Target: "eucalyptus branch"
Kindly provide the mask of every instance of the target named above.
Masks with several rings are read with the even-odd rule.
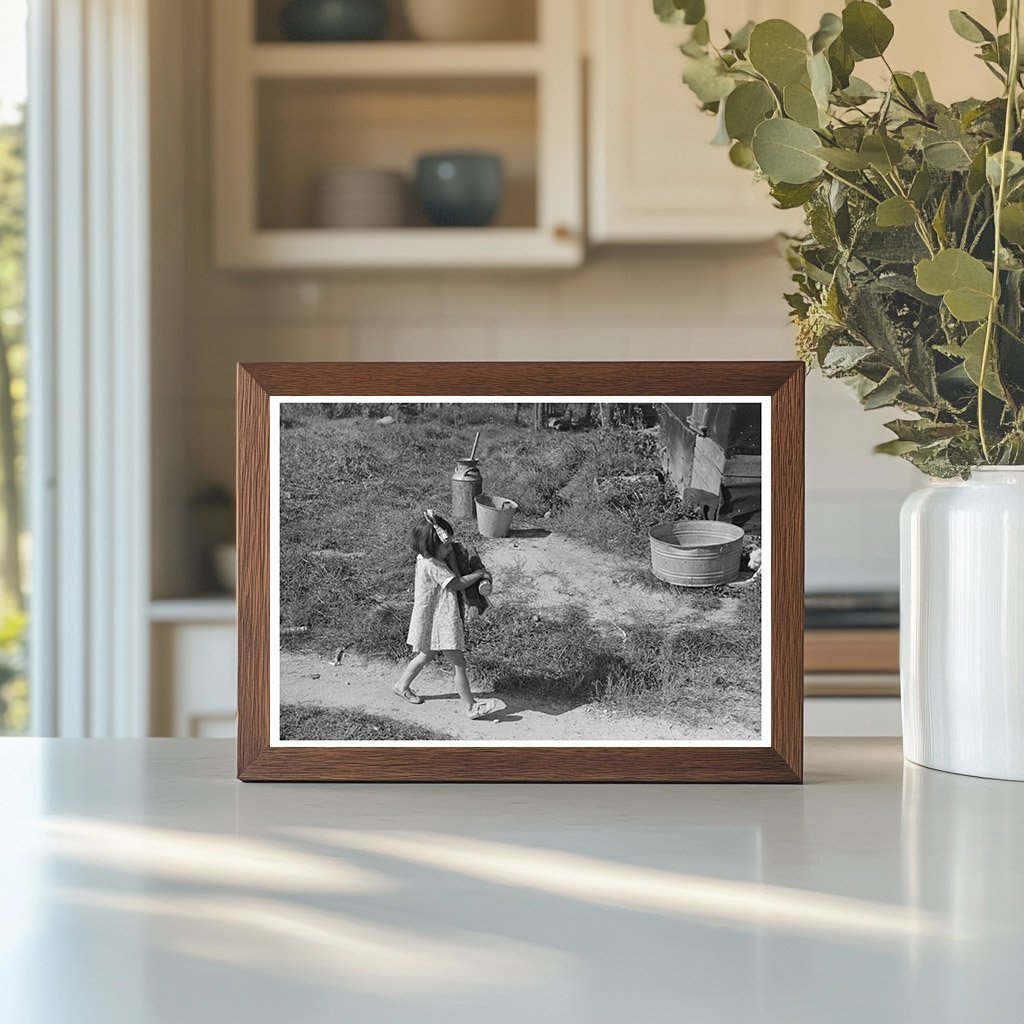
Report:
[[[770,81],[756,70],[752,72],[756,79],[760,81],[766,87],[774,102],[777,116],[784,117],[784,112],[781,100]]]
[[[978,192],[970,197],[968,209],[964,223],[964,231],[963,236],[960,240],[962,248],[967,240],[967,234],[974,215]]]
[[[968,249],[971,254],[977,246],[993,218],[993,214],[987,214],[982,221],[981,225]]]
[[[879,199],[857,184],[836,174],[826,167],[823,171],[827,176],[859,193],[867,198],[877,206],[880,202]]]
[[[917,222],[916,227],[918,233],[929,252],[933,257],[936,253],[936,245],[940,251],[943,247],[937,236],[933,240],[932,229],[915,203],[911,201],[898,176],[898,172],[894,169],[890,176],[882,175],[883,179],[889,182],[899,197],[907,201],[914,213]]]
[[[984,420],[984,403],[986,376],[991,353],[994,329],[997,321],[1000,285],[1002,225],[1002,216],[1006,195],[1007,172],[1013,134],[1013,124],[1016,118],[1016,95],[1019,71],[1019,30],[1020,0],[1010,0],[1009,10],[1010,60],[1010,71],[1008,75],[1005,118],[998,189],[995,199],[993,272],[988,318],[987,316],[978,385],[978,420],[980,441],[986,462],[992,463],[992,456]]]

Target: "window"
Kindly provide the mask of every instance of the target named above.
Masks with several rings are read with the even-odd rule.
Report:
[[[26,561],[29,554],[25,518],[25,442],[27,409],[25,319],[25,212],[26,0],[0,0],[0,735],[26,732],[29,725],[29,710],[26,649]]]

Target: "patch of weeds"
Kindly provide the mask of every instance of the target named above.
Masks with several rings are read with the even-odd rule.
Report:
[[[307,740],[334,741],[425,740],[451,740],[455,737],[437,731],[378,715],[365,713],[357,710],[327,708],[315,703],[283,704],[280,713],[280,725],[281,739],[290,741]]]
[[[705,588],[692,588],[686,591],[686,605],[696,611],[701,612],[711,612],[719,610],[722,606],[722,597],[720,587],[707,587]]]
[[[648,623],[627,628],[622,647],[628,670],[609,679],[602,695],[608,703],[633,713],[663,713],[697,731],[707,729],[723,730],[738,738],[755,736],[760,732],[761,702],[760,620],[758,615],[756,632],[749,629],[749,620],[725,628],[712,623],[681,627],[670,634]]]
[[[615,671],[625,668],[621,653],[590,621],[585,609],[568,604],[554,616],[547,614],[539,620],[526,608],[501,605],[473,624],[469,639],[470,659],[473,670],[497,691],[524,693],[577,704],[592,699],[602,690],[605,680]]]

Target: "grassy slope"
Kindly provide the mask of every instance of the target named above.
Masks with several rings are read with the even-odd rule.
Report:
[[[675,496],[654,486],[635,498],[606,502],[594,494],[594,478],[660,469],[655,437],[627,430],[560,433],[513,424],[511,407],[497,424],[494,406],[445,406],[385,427],[365,418],[327,418],[320,406],[288,406],[282,414],[281,624],[310,626],[308,635],[285,639],[286,647],[312,645],[324,653],[345,646],[395,659],[406,658],[405,634],[412,598],[412,557],[405,544],[409,524],[423,507],[450,508],[450,474],[456,457],[469,452],[476,429],[484,429],[480,447],[488,491],[516,498],[523,520],[535,520],[596,547],[637,559],[637,578],[659,587],[647,571],[648,526],[683,515]],[[720,719],[723,709],[754,730],[758,723],[760,604],[756,587],[739,592],[703,593],[699,598],[710,610],[725,600],[739,600],[739,624],[725,631],[708,623],[667,638],[655,623],[627,625],[625,637],[601,635],[580,608],[566,607],[540,631],[532,620],[532,609],[501,605],[473,626],[471,652],[474,668],[497,690],[519,689],[575,700],[603,700],[622,706],[670,711],[698,727]],[[342,551],[346,556],[324,559],[315,552]]]
[[[382,716],[364,713],[357,710],[328,708],[312,703],[282,705],[280,719],[281,738],[288,741],[315,740],[347,741],[368,740],[448,740],[453,738],[449,735]]]

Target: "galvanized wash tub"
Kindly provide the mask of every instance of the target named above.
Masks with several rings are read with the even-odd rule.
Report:
[[[739,576],[744,530],[731,524],[711,521],[680,521],[654,526],[649,533],[653,574],[658,578],[674,586],[699,587],[719,585],[731,582]]]

